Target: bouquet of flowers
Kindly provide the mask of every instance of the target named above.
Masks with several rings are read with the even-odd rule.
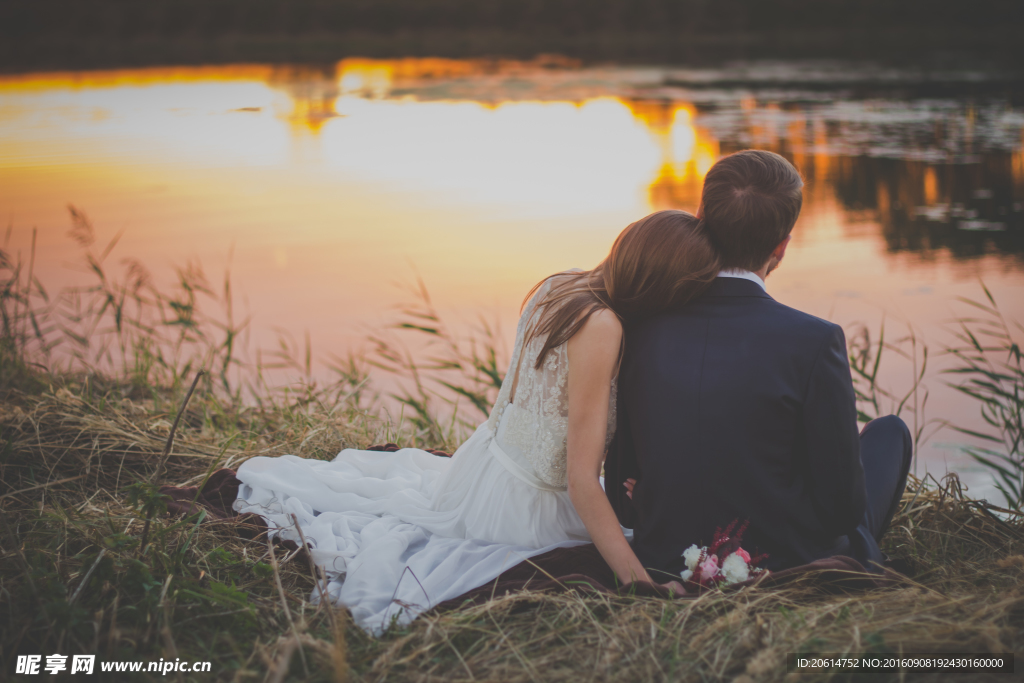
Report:
[[[712,588],[722,584],[728,585],[742,582],[768,571],[759,566],[769,555],[759,554],[752,557],[741,545],[742,538],[748,526],[748,521],[741,524],[735,519],[724,530],[717,528],[710,546],[700,547],[692,544],[683,554],[687,569],[680,573],[687,590],[696,590]]]

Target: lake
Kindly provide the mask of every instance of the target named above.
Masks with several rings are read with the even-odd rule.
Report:
[[[230,268],[233,284],[252,316],[251,345],[270,347],[280,329],[300,340],[307,331],[318,355],[367,347],[366,336],[394,319],[394,307],[409,299],[403,287],[422,279],[443,316],[456,330],[469,330],[480,316],[497,322],[509,347],[522,297],[538,279],[562,269],[596,265],[623,226],[662,207],[696,210],[703,176],[719,156],[751,146],[776,151],[791,159],[806,177],[804,209],[785,260],[767,284],[777,300],[845,325],[885,326],[892,340],[913,330],[933,351],[926,416],[978,427],[977,407],[946,386],[940,349],[951,340],[949,321],[970,311],[957,297],[981,298],[983,280],[1008,318],[1024,321],[1024,97],[1015,76],[992,71],[927,71],[833,62],[754,62],[712,68],[587,66],[553,56],[528,62],[489,60],[346,60],[326,66],[245,65],[0,75],[0,214],[10,227],[9,249],[26,253],[38,227],[36,274],[52,289],[82,281],[78,248],[68,236],[70,203],[90,217],[101,245],[122,234],[109,263],[131,256],[146,264],[158,280],[171,281],[175,266],[200,262],[214,283]],[[991,494],[987,475],[966,462],[955,446],[964,438],[943,428],[921,449],[918,474],[959,468],[977,495]],[[913,366],[890,355],[883,384],[907,386]]]

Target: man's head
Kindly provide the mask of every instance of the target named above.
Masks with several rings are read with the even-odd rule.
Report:
[[[721,258],[723,269],[742,269],[757,272],[773,259],[780,259],[802,205],[802,178],[794,166],[778,154],[760,150],[745,150],[725,157],[712,167],[705,178],[698,215]]]

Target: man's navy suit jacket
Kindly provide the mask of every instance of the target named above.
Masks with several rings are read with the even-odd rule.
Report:
[[[775,569],[802,564],[834,554],[855,555],[847,538],[862,520],[865,508],[865,482],[860,456],[854,394],[842,328],[774,301],[757,283],[743,279],[718,277],[704,294],[687,304],[628,328],[619,382],[617,430],[605,464],[606,492],[623,526],[634,529],[633,548],[645,567],[677,574],[684,568],[681,555],[690,544],[709,545],[716,529],[736,519],[750,521],[743,547],[770,554],[765,566]],[[622,483],[629,476],[638,480],[631,501]]]

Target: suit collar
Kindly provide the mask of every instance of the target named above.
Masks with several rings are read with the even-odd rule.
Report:
[[[772,298],[759,284],[745,279],[725,277],[716,277],[704,294],[703,297],[750,297],[763,298],[771,300]]]
[[[724,269],[718,272],[718,277],[730,277],[751,280],[766,290],[766,286],[764,280],[756,273],[743,269]]]

